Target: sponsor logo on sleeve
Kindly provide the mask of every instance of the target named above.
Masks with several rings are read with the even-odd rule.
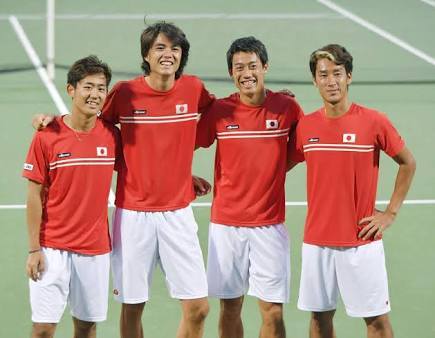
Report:
[[[138,115],[143,114],[141,115],[147,114],[147,110],[145,109],[134,109],[133,112],[133,114],[140,114]]]
[[[24,167],[23,165],[24,170],[32,171],[34,166],[32,164],[28,163],[24,163]]]
[[[188,104],[178,104],[175,106],[176,110],[176,114],[184,114],[188,112]]]
[[[97,152],[97,156],[102,157],[107,156],[107,147],[98,147],[96,148]]]
[[[228,125],[227,124],[226,129],[229,130],[239,129],[239,125],[234,124],[232,125]]]
[[[343,134],[343,138],[342,142],[345,143],[355,143],[356,141],[356,134],[352,134],[348,133],[349,134]]]
[[[278,129],[279,125],[278,120],[266,120],[266,129]]]
[[[71,155],[71,153],[69,152],[65,152],[57,154],[58,159],[59,158],[63,158],[70,157]]]
[[[319,140],[319,137],[312,137],[308,139],[308,142],[311,143],[315,143],[319,142],[320,138]]]

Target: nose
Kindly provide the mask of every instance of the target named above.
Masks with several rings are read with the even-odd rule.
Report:
[[[95,86],[91,89],[90,93],[90,97],[94,98],[98,97],[99,91],[97,87]]]

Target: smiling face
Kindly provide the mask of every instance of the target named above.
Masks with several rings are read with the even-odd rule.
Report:
[[[178,69],[179,68],[182,54],[182,50],[180,46],[174,44],[167,38],[165,34],[160,33],[156,38],[148,52],[147,56],[143,59],[149,64],[150,70],[149,76],[157,76],[155,75],[166,77],[175,77],[175,74]]]
[[[105,99],[107,95],[107,81],[105,75],[101,73],[94,74],[85,76],[82,80],[78,81],[75,87],[69,83],[67,86],[68,95],[72,98],[72,112],[83,114],[86,116],[96,116],[97,114],[102,108]]]
[[[233,55],[232,62],[232,67],[229,74],[231,75],[237,88],[239,89],[242,102],[246,101],[252,101],[252,98],[260,96],[264,96],[265,90],[264,81],[265,73],[267,72],[268,64],[263,65],[257,54],[252,52],[238,52]]]
[[[346,73],[345,65],[338,65],[327,58],[322,58],[317,61],[314,80],[313,81],[319,92],[324,102],[332,105],[336,105],[346,101],[348,97],[348,87],[352,81],[352,77],[351,73]]]

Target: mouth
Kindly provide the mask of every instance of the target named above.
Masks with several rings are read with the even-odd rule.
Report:
[[[249,89],[251,89],[255,87],[257,83],[258,82],[254,79],[250,79],[248,80],[243,80],[238,83],[240,83],[242,88]]]
[[[97,101],[87,100],[86,103],[89,107],[94,108],[99,108],[99,103]]]
[[[169,67],[173,66],[174,63],[171,61],[166,60],[164,61],[160,61],[159,64],[165,67]]]

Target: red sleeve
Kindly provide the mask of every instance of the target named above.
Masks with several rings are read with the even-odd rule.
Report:
[[[201,81],[201,92],[198,107],[199,113],[202,114],[206,112],[210,108],[212,104],[215,100],[215,96],[212,94],[210,94]]]
[[[122,143],[120,131],[115,125],[113,128],[114,129],[115,149],[115,161],[114,170],[118,172],[121,168],[124,160],[122,147]]]
[[[102,111],[101,117],[106,121],[110,123],[115,124],[119,123],[119,111],[118,111],[116,102],[117,100],[118,94],[120,87],[120,82],[114,85],[114,86],[107,96],[103,106]]]
[[[300,125],[300,121],[298,121],[295,130],[290,134],[288,144],[287,151],[287,155],[288,159],[294,162],[302,162],[305,160],[303,151],[302,147]]]
[[[378,131],[376,136],[377,142],[377,146],[387,154],[391,157],[393,157],[399,153],[403,148],[405,144],[404,141],[398,132],[392,124],[386,115],[379,113],[378,118]]]
[[[201,147],[206,148],[210,146],[214,141],[216,137],[216,122],[215,118],[216,110],[212,108],[215,106],[212,103],[211,107],[201,115],[197,126],[196,141],[196,148]]]
[[[23,169],[22,176],[26,178],[42,184],[46,181],[48,174],[48,169],[49,165],[48,154],[44,144],[41,138],[43,132],[36,132],[34,136],[31,144],[27,154]]]

